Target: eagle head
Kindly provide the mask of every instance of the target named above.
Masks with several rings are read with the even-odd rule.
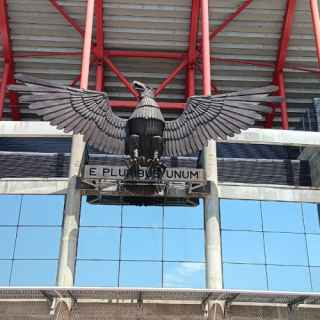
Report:
[[[133,81],[133,85],[135,89],[139,94],[140,98],[147,97],[155,98],[154,97],[154,92],[153,88],[150,87],[141,82],[137,81]]]

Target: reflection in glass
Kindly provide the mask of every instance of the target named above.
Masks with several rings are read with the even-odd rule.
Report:
[[[248,230],[261,231],[262,228],[260,201],[238,200],[220,200],[221,229],[244,230]]]
[[[94,286],[99,287],[116,287],[118,282],[118,269],[119,261],[88,261],[78,260],[76,266],[76,274],[75,285],[78,286],[90,287]]]
[[[230,289],[253,290],[267,290],[267,283],[265,265],[236,264],[224,263],[223,267],[224,283],[224,288]]]
[[[80,226],[121,226],[121,206],[105,205],[96,205],[87,203],[85,195],[84,197],[83,195],[81,205],[81,213]]]
[[[12,274],[11,285],[16,286],[54,286],[56,283],[57,261],[29,260],[15,260],[13,263],[13,269]]]
[[[274,233],[265,233],[266,255],[268,265],[269,264],[294,265],[306,266],[308,263],[307,257],[305,236],[302,234],[294,234],[286,233],[288,234]]]
[[[143,206],[139,207],[131,206],[123,206],[123,226],[128,227],[162,227],[163,207],[153,207]]]
[[[121,261],[120,270],[120,287],[155,287],[153,288],[161,287],[161,281],[162,275],[161,277],[162,269],[161,262],[131,261]]]
[[[80,230],[78,246],[78,259],[104,259],[119,260],[120,233],[120,228],[92,227],[81,227]]]
[[[164,281],[163,286],[167,288],[205,288],[205,263],[178,262],[164,262]]]
[[[277,291],[310,291],[311,289],[310,282],[309,271],[307,267],[283,266],[267,266],[267,269],[269,281],[269,290]]]
[[[263,238],[262,232],[231,231],[222,231],[222,250],[224,261],[225,262],[250,263],[265,263],[264,253]]]
[[[320,267],[312,267],[310,268],[312,283],[313,291],[320,292]]]
[[[64,206],[64,196],[50,195],[24,195],[22,198],[21,208],[21,212],[20,225],[30,225],[37,226],[35,225],[60,226],[62,223],[63,212]]]
[[[59,251],[60,237],[61,228],[57,227],[19,227],[18,230],[17,242],[16,243],[15,259],[57,259],[59,255]]]
[[[203,230],[177,229],[164,229],[164,260],[169,261],[195,261],[200,262],[204,261],[204,234]]]
[[[202,199],[197,207],[164,207],[164,226],[172,228],[203,228],[203,223],[204,225],[203,218],[204,214],[203,213],[203,202]]]
[[[304,232],[303,220],[301,203],[283,202],[263,201],[262,203],[261,201],[263,218],[264,230],[267,231],[290,232]]]
[[[0,225],[4,226],[11,225],[17,225],[18,223],[19,213],[21,201],[21,196],[19,195],[0,195]]]
[[[10,273],[12,261],[10,260],[0,260],[0,286],[8,286],[9,284]]]
[[[318,205],[316,204],[308,203],[304,203],[302,204],[306,233],[320,233],[320,222]]]
[[[309,235],[311,234],[307,235],[307,241],[309,257],[309,262],[311,266],[320,266],[320,235]]]
[[[161,261],[162,255],[162,233],[160,229],[130,228],[124,228],[122,232],[122,245],[121,258],[124,260],[156,260]]]
[[[0,227],[0,259],[12,259],[14,250],[15,239],[16,235],[17,229],[16,227]]]

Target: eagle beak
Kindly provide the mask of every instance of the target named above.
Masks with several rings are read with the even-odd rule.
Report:
[[[135,89],[139,92],[142,92],[146,90],[146,86],[142,83],[138,81],[133,81],[133,85]]]

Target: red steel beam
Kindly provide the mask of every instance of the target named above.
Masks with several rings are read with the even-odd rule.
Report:
[[[63,6],[59,4],[57,0],[49,0],[49,1],[53,6],[64,18],[81,36],[83,38],[84,38],[85,34],[84,30],[81,27],[76,20],[71,17],[67,12]]]
[[[310,3],[312,18],[314,33],[315,40],[317,52],[318,63],[320,66],[320,20],[319,13],[318,0],[310,0]]]
[[[210,33],[210,40],[212,40],[214,38],[221,32],[234,20],[254,1],[252,0],[245,0],[238,8],[238,9],[226,18],[218,27],[213,29]]]
[[[95,14],[96,18],[96,48],[95,52],[96,56],[96,90],[100,91],[104,91],[104,36],[104,23],[103,19],[104,13],[103,0],[96,0]]]
[[[0,90],[0,119],[1,121],[3,117],[4,105],[7,89],[8,80],[10,71],[10,67],[9,63],[5,63],[4,65],[2,78]]]
[[[284,73],[282,72],[281,71],[278,75],[277,83],[279,87],[279,94],[282,98],[283,96],[283,100],[280,104],[281,118],[281,125],[282,129],[287,130],[288,130],[289,126],[288,121],[288,115],[286,99],[286,95],[285,82]]]
[[[0,120],[3,116],[4,103],[6,95],[8,94],[10,101],[11,112],[13,120],[20,120],[21,118],[20,111],[18,107],[18,101],[17,94],[14,92],[7,93],[7,85],[15,83],[14,76],[14,60],[12,48],[11,44],[9,24],[8,20],[7,1],[5,0],[0,0],[0,31],[3,47],[3,53],[5,65],[4,66],[4,73],[1,86],[0,101]]]
[[[167,85],[171,83],[181,71],[183,69],[187,66],[188,62],[189,61],[185,60],[181,62],[171,73],[160,85],[156,91],[155,94],[155,96],[157,96],[165,89]]]
[[[286,94],[284,72],[288,51],[294,17],[296,11],[297,1],[295,0],[287,0],[286,11],[284,17],[281,37],[279,42],[279,46],[277,58],[277,61],[275,65],[274,77],[273,78],[273,83],[279,86],[279,90],[278,95],[282,96],[283,100],[280,105],[281,117],[281,127],[286,130],[289,128],[288,117],[288,108],[286,100],[285,102]],[[275,116],[276,109],[274,105],[271,105],[273,109],[271,114],[267,115],[265,126],[271,128],[273,124],[273,120]]]
[[[121,50],[107,50],[109,51],[105,51],[105,55],[111,57],[116,57],[137,58],[152,58],[167,59],[180,60],[185,57],[185,53],[179,52],[175,52],[155,51],[149,51]]]
[[[138,98],[139,96],[139,95],[136,90],[135,90],[131,84],[123,74],[113,63],[110,59],[110,58],[105,56],[104,58],[104,62],[108,65],[111,70],[117,77],[127,88],[132,94],[134,97]]]
[[[283,23],[281,38],[280,40],[278,53],[276,66],[275,71],[275,75],[276,75],[284,70],[285,65],[288,52],[290,37],[291,37],[293,21],[296,10],[297,1],[295,0],[287,0],[287,6],[285,15]]]
[[[203,95],[211,95],[211,75],[210,54],[210,44],[209,21],[209,9],[208,0],[201,0],[202,23],[202,73],[203,91]]]
[[[188,56],[188,64],[187,71],[186,88],[187,86],[186,95],[187,97],[195,95],[195,91],[196,83],[195,85],[196,75],[196,70],[197,48],[197,42],[198,30],[200,11],[200,0],[192,0],[191,16],[190,21],[189,41]]]

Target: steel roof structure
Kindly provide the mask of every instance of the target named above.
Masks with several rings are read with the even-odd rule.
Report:
[[[211,54],[211,81],[213,93],[221,91],[231,91],[266,85],[272,83],[279,85],[279,94],[287,98],[281,105],[272,105],[273,111],[261,125],[268,127],[294,128],[304,111],[310,107],[312,100],[318,93],[320,71],[317,56],[320,62],[320,27],[318,7],[319,0],[209,0]],[[94,40],[91,56],[90,87],[109,92],[114,107],[125,110],[134,106],[136,93],[131,86],[131,81],[137,79],[146,82],[156,88],[163,108],[169,109],[167,115],[175,114],[184,108],[186,97],[200,92],[201,78],[203,67],[200,22],[200,0],[161,0],[157,1],[137,0],[96,0]],[[0,0],[0,37],[1,67],[0,118],[19,120],[36,119],[26,107],[19,104],[15,94],[7,92],[6,86],[13,82],[13,73],[24,73],[70,85],[78,85],[80,78],[81,61],[86,11],[86,0],[24,0]]]

